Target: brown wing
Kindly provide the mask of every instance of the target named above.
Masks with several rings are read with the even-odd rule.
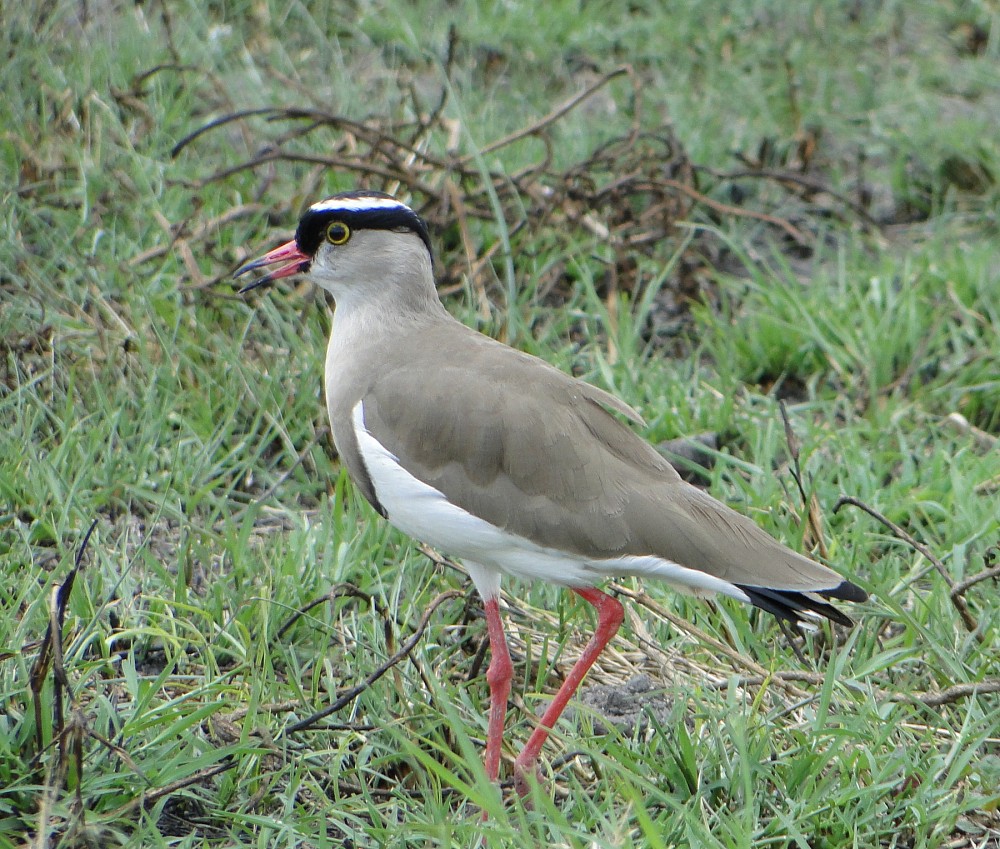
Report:
[[[367,428],[416,477],[443,492],[454,503],[500,527],[543,545],[579,554],[588,559],[605,559],[628,555],[653,555],[740,585],[808,591],[838,587],[842,579],[832,571],[786,548],[748,519],[682,481],[670,465],[651,446],[608,412],[608,407],[639,418],[618,400],[535,359],[466,329],[458,334],[452,325],[438,336],[425,332],[420,346],[402,345],[412,356],[390,363],[363,398]],[[418,382],[425,390],[415,392],[416,376],[433,367],[435,380]]]

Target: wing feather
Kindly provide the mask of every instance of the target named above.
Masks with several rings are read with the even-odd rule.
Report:
[[[412,354],[404,361],[387,362],[364,395],[366,426],[411,474],[444,493],[451,502],[503,529],[521,535],[538,544],[597,560],[632,555],[653,555],[745,587],[801,592],[832,590],[843,584],[840,575],[779,543],[750,520],[681,480],[668,462],[610,411],[640,423],[639,414],[607,393],[466,328],[449,324],[437,338],[421,337],[422,345],[397,345]],[[415,392],[415,376],[433,367],[436,379],[420,382],[423,392]]]

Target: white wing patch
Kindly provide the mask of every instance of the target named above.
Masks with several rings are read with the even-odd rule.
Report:
[[[592,586],[607,577],[632,575],[650,577],[666,581],[681,591],[700,596],[710,596],[720,592],[745,602],[751,601],[744,592],[729,582],[652,555],[599,559],[590,559],[543,546],[494,525],[449,502],[443,493],[413,476],[400,463],[365,427],[363,402],[359,401],[352,411],[352,421],[361,454],[379,502],[386,511],[389,522],[407,535],[489,570],[496,570],[524,580],[542,580],[560,585],[581,587]]]

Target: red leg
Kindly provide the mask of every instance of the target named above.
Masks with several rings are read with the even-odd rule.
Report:
[[[536,762],[543,744],[584,677],[603,650],[617,632],[624,618],[624,609],[616,599],[595,588],[573,588],[575,592],[596,608],[599,621],[594,634],[558,691],[515,763],[515,787],[521,796],[528,792],[527,776],[534,771]]]
[[[486,748],[484,762],[487,775],[491,781],[497,782],[505,717],[513,673],[513,668],[500,615],[497,598],[485,600],[485,610],[491,653],[491,660],[486,676],[490,689],[490,707]]]

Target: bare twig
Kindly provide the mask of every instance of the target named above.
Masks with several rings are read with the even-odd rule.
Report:
[[[540,133],[544,129],[557,121],[575,108],[613,80],[623,75],[632,74],[632,69],[628,66],[622,66],[605,74],[595,82],[554,109],[542,118],[535,122],[500,139],[493,142],[478,150],[476,155],[485,155],[496,151],[524,138]],[[467,164],[473,160],[474,156],[470,154],[459,160],[463,164]]]
[[[352,701],[386,673],[409,655],[422,637],[432,614],[441,604],[450,599],[460,597],[464,594],[457,590],[449,590],[436,596],[423,613],[415,631],[405,643],[390,657],[360,683],[339,696],[332,704],[320,711],[286,728],[285,733],[291,733],[303,730],[312,726],[325,717],[341,709]]]
[[[1000,578],[1000,566],[989,568],[956,584],[951,588],[950,592],[953,597],[963,595],[974,585],[984,581]]]
[[[297,620],[317,606],[331,602],[341,598],[357,598],[374,607],[380,612],[377,600],[354,585],[349,583],[342,583],[334,587],[322,596],[313,600],[290,616],[281,626],[276,633],[275,639],[280,640]]]
[[[213,183],[224,180],[241,172],[253,169],[262,164],[278,161],[319,165],[332,169],[342,169],[378,177],[388,180],[399,180],[429,196],[434,196],[435,192],[430,186],[417,179],[414,174],[409,174],[372,162],[362,162],[356,158],[329,156],[301,153],[293,153],[277,150],[269,150],[251,159],[230,167],[222,169],[198,182],[197,188],[204,188]]]
[[[994,678],[978,682],[957,684],[935,693],[925,693],[913,695],[910,700],[932,707],[937,707],[952,703],[971,696],[995,693],[1000,693],[1000,679]]]
[[[227,124],[253,116],[272,115],[278,110],[272,107],[267,107],[240,111],[221,116],[203,125],[187,135],[175,144],[170,153],[171,158],[176,158],[182,150],[202,135]]]
[[[699,203],[712,209],[721,214],[733,217],[744,217],[762,221],[780,227],[798,244],[805,246],[810,245],[810,239],[800,230],[786,220],[777,216],[742,208],[719,202],[699,192],[689,185],[676,180],[668,179],[663,183],[686,195]]]
[[[818,549],[821,556],[825,558],[828,552],[823,532],[822,514],[815,494],[810,495],[806,490],[800,463],[800,450],[798,440],[792,428],[785,403],[781,400],[779,407],[783,423],[786,440],[792,460],[791,473],[797,487],[806,515],[806,524],[812,541]]]
[[[827,673],[804,670],[769,670],[725,644],[715,639],[685,620],[655,602],[643,593],[634,591],[619,585],[611,585],[616,592],[629,598],[693,637],[700,643],[726,656],[740,672],[737,682],[742,686],[763,686],[776,683],[791,696],[801,702],[810,701],[814,696],[807,691],[795,686],[793,682],[800,682],[813,687],[823,686]],[[1000,692],[1000,678],[990,678],[982,681],[954,684],[941,691],[915,692],[901,692],[874,685],[878,697],[886,700],[915,703],[936,707],[956,702],[966,698]],[[641,640],[649,648],[661,652],[660,644],[652,644],[646,640]],[[981,573],[980,577],[986,580],[986,573]],[[724,683],[708,686],[726,686]]]
[[[621,585],[614,584],[610,587],[616,592],[631,599],[681,630],[728,658],[738,669],[745,670],[760,677],[763,681],[775,681],[794,698],[805,698],[808,694],[785,679],[773,675],[769,670],[722,642],[712,637],[683,618],[678,616],[657,603],[645,593],[635,591]]]
[[[188,787],[202,783],[210,778],[235,768],[239,762],[235,759],[227,757],[223,762],[200,770],[190,775],[153,790],[148,790],[101,818],[112,822],[123,817],[139,807],[147,808],[158,800]]]
[[[950,686],[943,690],[911,693],[895,691],[882,687],[874,687],[877,698],[889,701],[913,703],[934,707],[952,704],[966,698],[1000,692],[1000,677],[976,682],[957,684]],[[826,679],[826,674],[793,670],[779,670],[767,675],[740,676],[737,682],[741,685],[759,686],[769,681],[798,681],[817,687],[822,686]]]
[[[857,498],[845,495],[839,498],[833,509],[835,515],[843,505],[848,504],[860,508],[885,526],[899,539],[905,542],[929,561],[939,573],[949,588],[950,597],[966,628],[981,643],[985,639],[963,596],[955,594],[956,584],[949,574],[942,561],[938,558],[924,545],[902,528],[875,509]]]
[[[232,207],[224,213],[200,224],[189,233],[184,233],[186,221],[180,226],[172,227],[171,241],[146,250],[132,257],[128,262],[129,267],[135,267],[165,255],[181,239],[198,242],[215,233],[237,219],[263,214],[266,210],[262,204],[245,204]]]
[[[615,291],[634,292],[642,285],[643,265],[636,260],[644,255],[661,261],[674,250],[702,257],[707,249],[676,228],[699,205],[718,218],[746,217],[782,229],[796,244],[811,246],[811,234],[776,214],[717,201],[711,189],[698,186],[697,175],[712,173],[693,165],[665,119],[651,132],[649,116],[643,116],[642,79],[627,65],[598,77],[577,94],[521,128],[485,144],[473,154],[458,154],[456,123],[444,115],[449,86],[442,86],[441,100],[426,113],[413,91],[415,118],[370,118],[360,122],[319,107],[299,106],[230,111],[190,133],[173,148],[175,157],[209,131],[258,119],[272,126],[292,121],[293,126],[249,143],[254,154],[186,185],[196,191],[250,169],[261,175],[260,194],[282,164],[314,166],[301,192],[312,195],[328,171],[351,175],[360,187],[388,189],[408,199],[435,232],[455,234],[460,249],[447,255],[443,291],[454,291],[456,280],[469,279],[481,314],[491,313],[490,299],[497,280],[489,266],[508,241],[491,240],[474,222],[504,217],[512,240],[527,224],[572,239],[575,234],[613,249],[599,296],[610,299]],[[631,82],[634,117],[629,128],[563,171],[554,167],[554,129],[617,78]],[[217,219],[188,233],[183,229],[171,228],[168,246],[150,249],[131,260],[138,265],[174,249],[188,267],[193,283],[187,289],[212,287],[222,276],[199,272],[197,243],[209,242],[215,226],[225,223]],[[512,174],[499,164],[484,169],[481,158],[528,138],[537,139],[545,150],[538,161]],[[567,298],[573,277],[569,257],[556,252],[557,259],[539,271],[536,287],[548,301]],[[702,283],[693,277],[679,281],[676,311],[684,315]],[[447,79],[454,61],[457,37],[452,31],[443,68]],[[329,135],[322,146],[302,144],[317,133]],[[702,241],[715,238],[706,230]]]
[[[69,695],[69,702],[73,701],[72,687],[64,667],[62,653],[62,630],[67,604],[76,579],[84,563],[84,553],[97,524],[96,518],[86,532],[76,554],[74,564],[63,583],[54,587],[51,595],[49,621],[39,652],[31,671],[29,687],[34,703],[36,740],[38,754],[44,749],[41,692],[51,665],[55,679],[55,687],[53,703],[53,729],[55,738],[62,735],[64,725],[63,690]]]
[[[769,180],[782,183],[792,183],[807,189],[814,194],[821,193],[829,196],[847,208],[869,228],[875,230],[882,229],[879,224],[862,205],[847,196],[836,191],[818,179],[805,175],[780,169],[760,168],[732,171],[724,171],[698,166],[698,170],[710,174],[718,179],[733,180],[752,178]]]

